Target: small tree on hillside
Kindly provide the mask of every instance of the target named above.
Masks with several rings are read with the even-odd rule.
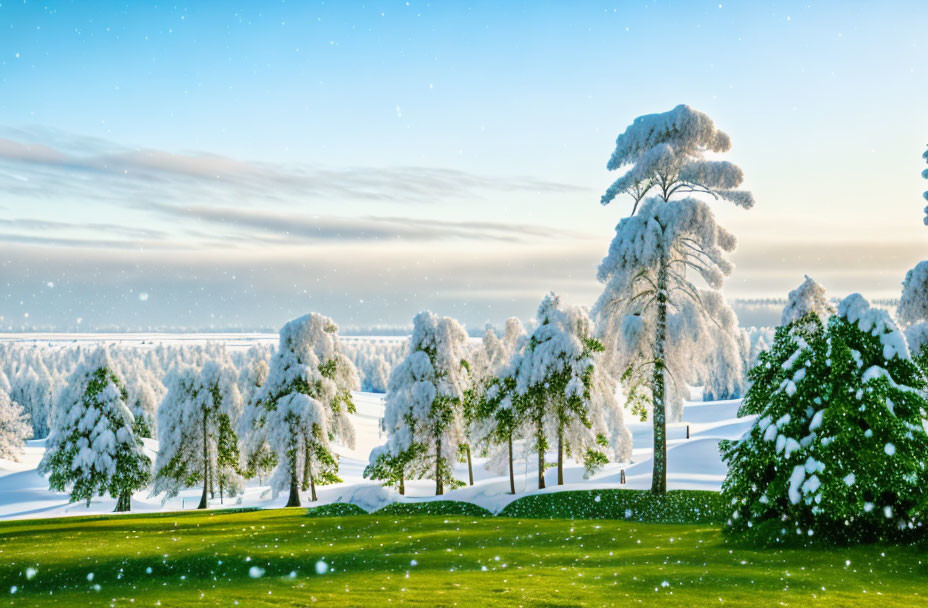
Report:
[[[446,484],[453,488],[463,484],[452,476],[452,466],[460,447],[465,441],[465,422],[463,408],[464,393],[468,384],[467,366],[468,346],[467,334],[456,320],[426,311],[416,315],[405,358],[393,369],[385,399],[384,426],[389,435],[385,448],[374,450],[366,475],[399,484],[402,490],[407,472],[420,478],[434,476],[437,496],[443,494]]]
[[[712,372],[707,359],[715,366],[719,352],[733,356],[723,369],[740,367],[736,336],[726,331],[708,332],[707,323],[717,324],[725,300],[715,299],[716,310],[704,306],[705,298],[687,278],[689,272],[700,274],[712,289],[719,289],[732,268],[723,253],[733,251],[736,239],[717,225],[709,207],[694,198],[671,202],[674,196],[697,194],[730,201],[747,209],[754,205],[752,194],[736,189],[744,179],[741,169],[728,161],[707,160],[704,154],[724,152],[732,146],[728,135],[716,128],[710,117],[683,104],[668,112],[638,117],[617,139],[607,170],[631,167],[607,189],[600,202],[606,206],[621,193],[632,197],[632,215],[619,223],[609,253],[600,266],[597,278],[607,286],[593,310],[617,374],[630,379],[635,387],[642,387],[644,374],[649,374],[655,441],[652,491],[660,493],[666,491],[666,416],[669,403],[671,418],[679,418],[687,381],[711,378]],[[669,316],[677,312],[680,327],[701,328],[702,340],[689,340],[687,333],[669,333]],[[672,382],[669,394],[666,375],[669,370]],[[658,196],[646,199],[654,191]]]
[[[160,448],[155,467],[156,471],[152,495],[164,493],[166,499],[177,495],[180,489],[202,483],[203,489],[198,509],[206,508],[218,485],[221,501],[226,495],[235,496],[242,488],[239,478],[239,456],[234,426],[241,412],[241,398],[237,386],[235,371],[228,359],[221,357],[217,360],[207,361],[199,372],[189,367],[172,373],[168,380],[168,391],[158,410],[158,421]]]
[[[597,354],[603,351],[603,345],[593,337],[592,325],[586,312],[580,308],[563,305],[556,294],[550,293],[542,300],[536,318],[538,324],[521,353],[515,357],[508,372],[515,381],[510,385],[514,388],[513,402],[519,410],[518,415],[531,429],[535,451],[538,455],[538,487],[544,488],[545,455],[550,437],[555,439],[557,446],[558,485],[564,484],[563,471],[565,451],[569,451],[591,471],[608,461],[606,453],[609,431],[607,421],[618,419],[621,426],[619,445],[612,447],[620,454],[630,455],[631,438],[621,421],[621,416],[612,411],[618,408],[614,400],[615,382],[597,376],[604,373]]]
[[[839,542],[888,540],[924,534],[928,505],[928,471],[925,461],[928,446],[925,419],[928,403],[922,393],[926,382],[911,360],[904,339],[885,311],[871,308],[858,293],[844,299],[824,330],[814,313],[781,329],[773,349],[798,347],[777,367],[783,353],[762,356],[742,413],[755,413],[759,418],[743,440],[723,443],[722,450],[730,469],[722,490],[735,506],[727,530],[783,542],[787,535],[813,536]],[[789,332],[796,336],[791,345],[784,336]],[[774,375],[773,381],[760,375]]]
[[[6,392],[0,389],[0,459],[18,461],[21,456],[26,439],[32,437],[32,429],[27,416],[22,407],[11,400]]]
[[[470,444],[472,443],[489,448],[503,441],[506,435],[504,430],[502,436],[497,437],[497,425],[501,422],[489,413],[487,401],[490,388],[495,384],[502,369],[508,365],[516,349],[521,348],[525,335],[524,327],[518,318],[513,317],[507,320],[503,335],[499,337],[491,327],[487,329],[479,345],[473,348],[469,358],[469,384],[464,394],[464,414],[467,427],[468,442],[466,449],[470,485],[473,485],[473,475],[470,454]],[[512,452],[510,448],[509,453],[510,470],[512,463]]]
[[[70,502],[84,500],[89,504],[94,495],[102,496],[107,493],[117,500],[115,511],[130,511],[130,499],[133,492],[148,484],[151,473],[151,461],[145,453],[142,442],[133,432],[134,419],[127,406],[127,393],[121,381],[114,372],[114,365],[105,349],[99,349],[85,358],[71,376],[57,403],[53,417],[53,428],[47,444],[46,452],[39,466],[39,473],[49,475],[49,488],[59,491],[70,491]]]
[[[524,424],[524,412],[517,408],[513,402],[516,391],[515,376],[504,372],[500,377],[491,379],[484,394],[477,404],[477,415],[483,424],[483,439],[492,445],[505,445],[511,494],[516,494],[515,483],[513,441],[518,436]]]
[[[272,358],[268,378],[258,391],[241,419],[240,430],[246,438],[250,453],[255,453],[265,442],[276,455],[278,463],[272,482],[275,493],[289,487],[288,506],[300,506],[299,491],[309,489],[311,501],[317,500],[316,486],[338,482],[338,463],[332,444],[337,440],[353,449],[355,441],[354,428],[348,415],[356,411],[350,392],[361,387],[356,368],[342,351],[338,336],[338,327],[330,318],[312,313],[289,322],[281,329],[279,348]]]

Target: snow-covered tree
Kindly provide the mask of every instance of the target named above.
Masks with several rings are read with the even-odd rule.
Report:
[[[88,355],[71,376],[55,407],[52,431],[48,439],[46,452],[39,466],[39,473],[49,475],[49,488],[59,491],[70,491],[70,500],[74,502],[84,500],[89,504],[94,495],[102,496],[108,493],[117,500],[116,511],[130,511],[130,499],[133,492],[147,485],[151,475],[151,461],[145,453],[142,442],[133,432],[134,418],[127,405],[127,391],[114,372],[115,367],[107,351],[101,348]]]
[[[124,356],[116,363],[120,370],[120,374],[125,380],[128,396],[128,404],[135,419],[135,433],[140,437],[157,438],[157,409],[164,392],[164,386],[151,370],[143,366],[141,359]]]
[[[465,439],[465,422],[463,408],[464,393],[468,385],[468,337],[462,326],[453,319],[426,311],[416,315],[405,358],[393,370],[386,395],[383,424],[389,435],[385,447],[373,450],[366,476],[383,480],[389,484],[398,483],[402,489],[407,474],[423,478],[434,476],[437,496],[443,494],[446,484],[452,487],[462,484],[452,477],[452,466]]]
[[[257,394],[266,381],[269,371],[269,363],[266,357],[270,356],[270,350],[256,346],[249,349],[239,375],[239,387],[242,394],[246,412],[251,412],[250,408],[255,407]],[[243,442],[244,476],[248,478],[258,477],[260,483],[264,484],[264,480],[276,468],[278,461],[276,454],[264,440],[249,441],[246,433],[242,431]]]
[[[924,372],[928,375],[928,261],[921,261],[915,267],[907,272],[896,314],[896,318],[905,329],[905,334],[914,357]]]
[[[506,435],[496,437],[498,429],[495,428],[500,421],[493,416],[488,415],[486,402],[488,392],[491,386],[496,383],[500,372],[509,362],[525,335],[524,327],[517,317],[507,319],[503,335],[499,336],[492,327],[488,327],[480,343],[472,348],[468,358],[469,383],[464,395],[464,414],[467,427],[466,435],[469,441],[465,445],[465,455],[467,460],[470,486],[474,483],[471,458],[471,444],[484,446],[489,449],[504,441]],[[509,461],[511,466],[511,449]]]
[[[925,417],[928,405],[924,395],[925,380],[912,361],[903,336],[884,310],[874,309],[857,293],[843,300],[825,328],[814,312],[779,329],[772,351],[761,355],[761,362],[751,373],[754,380],[739,414],[758,416],[753,426],[741,441],[722,443],[722,453],[730,469],[722,489],[734,508],[726,529],[733,533],[754,535],[779,542],[796,535],[845,542],[889,540],[924,534],[928,507],[928,436]]]
[[[241,411],[241,398],[237,385],[237,375],[227,356],[219,356],[213,360],[206,361],[199,373],[193,366],[173,371],[167,381],[168,391],[158,410],[158,421],[160,448],[156,461],[152,495],[164,493],[166,499],[177,495],[180,489],[203,483],[203,489],[198,509],[208,507],[208,496],[214,496],[218,486],[221,501],[225,496],[234,496],[242,491],[239,469],[238,441],[234,429]]]
[[[271,483],[276,493],[289,487],[288,506],[300,506],[299,492],[301,487],[310,491],[311,500],[317,500],[316,486],[338,482],[338,462],[332,445],[336,440],[353,449],[355,442],[355,432],[348,414],[356,412],[350,392],[359,389],[360,383],[355,366],[341,349],[337,326],[330,318],[312,312],[289,322],[281,330],[278,350],[271,359],[269,375],[242,416],[240,429],[252,454],[265,442],[276,455],[278,463]]]
[[[788,293],[788,301],[782,312],[781,325],[787,325],[804,317],[813,312],[824,324],[835,311],[828,299],[824,288],[810,277],[806,275],[803,283]]]
[[[923,220],[924,224],[928,227],[928,205],[924,209],[925,214],[926,214]],[[928,179],[928,169],[924,169],[922,173],[922,178]],[[928,149],[923,153],[922,157],[928,162]],[[923,192],[923,198],[928,201],[928,191]]]
[[[652,492],[666,491],[666,421],[668,404],[672,420],[680,418],[687,383],[698,380],[711,384],[717,368],[731,379],[740,376],[739,337],[719,321],[734,315],[723,298],[709,295],[720,287],[733,268],[725,255],[735,248],[735,238],[717,224],[708,204],[687,195],[704,195],[750,209],[754,202],[751,193],[735,189],[743,182],[742,169],[727,161],[706,159],[705,154],[726,152],[731,145],[728,135],[717,129],[710,117],[683,104],[668,112],[639,117],[616,139],[616,147],[606,167],[610,170],[629,168],[605,193],[600,202],[607,205],[620,194],[627,194],[633,200],[632,215],[619,223],[608,254],[599,267],[598,278],[606,286],[593,311],[615,373],[640,390],[648,373],[655,441]],[[700,275],[710,288],[700,291],[687,277],[692,273]],[[671,200],[680,194],[688,198]],[[726,357],[720,366],[719,355]]]
[[[512,446],[513,438],[518,428],[518,417],[514,410],[508,408],[511,404],[511,398],[501,404],[500,383],[500,374],[509,363],[516,351],[524,347],[525,331],[519,318],[507,318],[503,335],[498,335],[493,328],[488,327],[480,343],[473,348],[469,358],[469,385],[464,394],[464,411],[467,424],[468,448],[466,453],[469,473],[469,484],[474,485],[470,453],[470,443],[486,448],[491,454],[491,462],[501,460],[498,448],[506,446],[506,461],[514,494],[513,450]]]
[[[542,301],[536,315],[537,325],[523,350],[515,356],[503,379],[503,387],[511,386],[511,395],[502,395],[499,405],[502,409],[516,407],[518,419],[530,429],[534,450],[538,455],[538,488],[544,488],[545,455],[552,439],[557,443],[558,486],[563,484],[563,467],[565,451],[569,452],[591,472],[609,460],[607,449],[624,461],[631,452],[631,435],[624,427],[614,396],[616,381],[609,376],[601,363],[602,344],[593,337],[593,326],[588,314],[583,308],[563,304],[556,294],[549,292]],[[617,442],[609,445],[609,422],[619,424]],[[506,383],[507,376],[512,378],[513,382]]]
[[[50,416],[54,400],[51,374],[40,359],[31,362],[17,374],[13,376],[10,394],[11,399],[21,405],[29,416],[33,430],[33,435],[38,438],[45,437],[49,434],[51,421]]]
[[[32,429],[27,416],[22,407],[10,400],[7,392],[0,388],[0,459],[18,461],[23,449],[25,440],[32,437]]]
[[[920,262],[905,275],[901,296],[897,308],[896,317],[900,324],[906,326],[928,319],[928,260]]]

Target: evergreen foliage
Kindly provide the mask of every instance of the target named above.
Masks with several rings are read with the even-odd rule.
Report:
[[[846,298],[825,327],[814,313],[777,330],[774,344],[750,373],[753,383],[738,415],[757,415],[754,425],[741,441],[722,443],[722,454],[730,469],[722,490],[732,509],[725,531],[773,542],[812,538],[829,542],[857,542],[903,540],[924,535],[928,504],[928,435],[925,424],[928,401],[924,398],[925,379],[912,359],[901,334],[885,311],[874,309],[857,293]]]
[[[145,453],[142,442],[134,433],[134,418],[127,405],[128,394],[121,380],[114,372],[114,366],[107,351],[101,348],[87,356],[70,377],[68,383],[57,404],[52,419],[52,432],[48,440],[47,449],[38,469],[40,473],[49,475],[49,488],[58,491],[70,491],[70,502],[85,501],[89,505],[92,497],[108,494],[117,500],[116,511],[129,511],[131,494],[149,484],[151,476],[151,461]]]
[[[189,367],[174,372],[168,380],[168,391],[158,410],[158,423],[160,444],[152,495],[165,493],[165,499],[175,496],[181,489],[203,483],[203,490],[198,508],[207,508],[209,497],[214,497],[218,488],[220,500],[239,494],[242,490],[238,443],[234,428],[241,411],[241,398],[237,385],[237,374],[226,358],[205,362],[199,373],[195,368]]]

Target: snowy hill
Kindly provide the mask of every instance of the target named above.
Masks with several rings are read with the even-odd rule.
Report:
[[[753,419],[736,417],[740,400],[686,404],[684,411],[684,422],[670,425],[668,432],[668,489],[719,490],[726,471],[718,451],[718,440],[740,438],[749,427]],[[341,484],[319,488],[319,504],[339,501],[350,502],[370,510],[401,500],[410,501],[434,500],[434,483],[428,480],[407,482],[407,497],[363,478],[362,473],[371,449],[385,441],[377,426],[383,411],[383,394],[355,393],[358,412],[352,418],[358,435],[356,450],[339,449]],[[28,441],[22,463],[0,460],[0,519],[10,519],[110,513],[116,501],[108,497],[94,499],[89,507],[82,503],[69,504],[67,494],[48,491],[48,481],[35,470],[45,451],[44,440]],[[618,487],[622,468],[626,470],[627,488],[642,489],[650,488],[652,423],[628,422],[634,438],[633,462],[623,464],[611,463],[591,479],[584,479],[583,466],[569,460],[565,469],[565,486],[556,486],[556,469],[546,472],[547,489],[541,492]],[[475,485],[448,492],[439,498],[472,502],[496,512],[515,499],[535,492],[536,468],[523,462],[517,467],[516,496],[509,494],[508,474],[499,475],[484,468],[485,459],[474,458]],[[193,488],[162,504],[160,497],[149,497],[147,491],[134,494],[131,509],[137,512],[191,509],[196,507],[202,490]],[[221,505],[218,497],[210,502],[212,508],[237,506],[282,507],[288,496],[272,497],[268,487],[252,481],[241,498],[227,499]],[[459,479],[467,479],[466,465],[457,465],[456,474]],[[157,442],[147,442],[146,446],[153,455]],[[690,438],[686,439],[687,424],[690,430]]]

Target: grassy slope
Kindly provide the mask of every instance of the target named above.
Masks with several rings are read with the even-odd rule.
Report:
[[[0,605],[126,606],[133,597],[135,606],[200,606],[204,605],[287,606],[325,605],[338,606],[503,606],[610,606],[637,603],[666,606],[741,605],[843,606],[877,600],[880,607],[925,605],[928,600],[928,554],[922,549],[866,547],[826,550],[754,550],[725,543],[717,529],[706,525],[647,524],[604,520],[560,520],[375,514],[343,517],[308,517],[303,509],[229,513],[173,513],[154,515],[0,522]],[[322,558],[332,569],[324,575],[316,574],[315,565]],[[252,566],[266,569],[259,579],[248,576]],[[30,565],[39,571],[31,581],[24,574]]]

